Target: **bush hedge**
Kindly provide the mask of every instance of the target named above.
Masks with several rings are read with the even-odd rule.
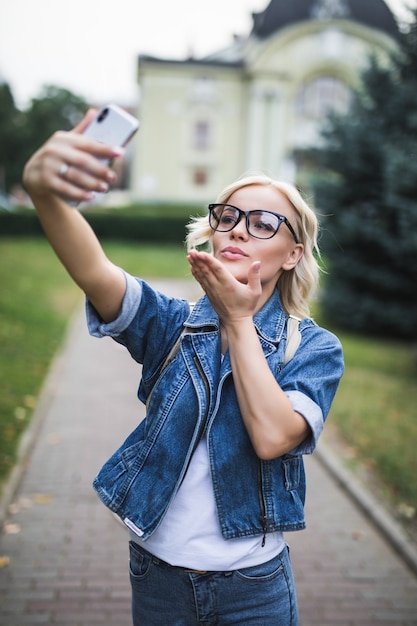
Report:
[[[125,209],[99,209],[95,208],[82,212],[99,238],[105,239],[154,242],[159,243],[180,243],[184,241],[186,234],[186,225],[192,215],[201,214],[201,210],[194,207],[150,206],[142,207],[132,206]],[[13,212],[0,212],[0,236],[27,237],[35,237],[43,235],[43,231],[35,212],[30,209],[23,209]]]

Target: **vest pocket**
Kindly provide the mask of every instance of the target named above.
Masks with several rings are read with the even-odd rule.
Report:
[[[299,456],[286,455],[282,458],[282,462],[284,471],[285,488],[287,491],[291,491],[297,489],[300,483],[301,469],[301,457]]]

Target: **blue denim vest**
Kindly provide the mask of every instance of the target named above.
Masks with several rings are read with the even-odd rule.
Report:
[[[128,315],[129,323],[125,329],[112,332],[103,325],[99,334],[108,334],[127,347],[133,358],[143,365],[138,397],[145,403],[152,390],[146,417],[105,464],[93,483],[102,502],[145,539],[156,530],[180,486],[195,448],[203,435],[207,440],[214,494],[222,535],[226,539],[264,534],[271,532],[304,529],[305,477],[302,454],[313,452],[343,371],[343,357],[340,343],[336,337],[307,318],[300,323],[301,341],[294,358],[283,367],[287,319],[276,291],[255,317],[254,321],[266,359],[279,384],[311,427],[311,437],[291,453],[269,461],[260,460],[255,453],[242,420],[234,387],[230,360],[227,352],[222,361],[219,320],[206,295],[199,300],[191,313],[188,302],[164,296],[142,281],[135,279],[140,288],[140,300]],[[162,365],[184,327],[180,348],[160,375]]]

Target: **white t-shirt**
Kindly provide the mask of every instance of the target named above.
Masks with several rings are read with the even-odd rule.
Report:
[[[199,443],[192,458],[185,477],[161,524],[148,540],[144,541],[131,530],[131,539],[152,554],[172,565],[201,570],[214,571],[227,571],[249,567],[268,561],[281,552],[285,545],[282,533],[278,532],[267,534],[264,547],[262,547],[263,536],[223,540],[217,515],[212,485],[206,438]]]

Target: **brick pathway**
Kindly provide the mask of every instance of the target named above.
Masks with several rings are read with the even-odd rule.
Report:
[[[110,340],[98,340],[88,337],[81,316],[74,321],[64,351],[58,356],[46,385],[35,420],[46,414],[6,523],[6,532],[0,536],[0,557],[8,556],[11,564],[0,569],[0,626],[30,626],[34,624],[58,624],[62,626],[130,626],[130,592],[127,571],[127,532],[99,502],[91,487],[91,482],[97,470],[143,415],[142,407],[136,401],[135,395],[140,369],[122,348]],[[397,626],[417,624],[417,579],[316,459],[307,459],[308,487],[307,517],[308,530],[286,536],[291,546],[300,604],[301,626]],[[190,284],[171,283],[162,287],[192,299]]]

